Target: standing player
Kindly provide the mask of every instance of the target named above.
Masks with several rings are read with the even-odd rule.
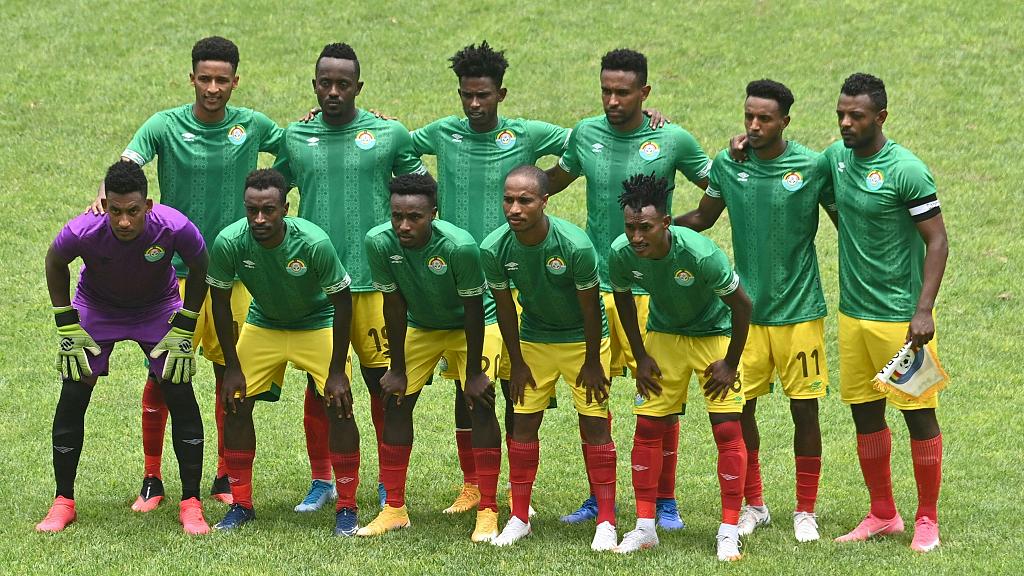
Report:
[[[747,84],[744,111],[749,160],[740,165],[725,150],[715,158],[709,185],[697,209],[680,217],[682,224],[700,232],[714,225],[725,208],[729,211],[736,268],[753,303],[752,323],[744,352],[742,370],[746,402],[742,418],[747,455],[747,467],[744,494],[746,502],[739,519],[739,536],[749,535],[757,526],[770,523],[770,514],[763,500],[759,458],[760,439],[755,414],[758,398],[772,392],[776,372],[789,401],[793,421],[797,503],[793,518],[796,540],[806,542],[820,538],[814,512],[821,466],[821,438],[818,416],[818,399],[825,396],[828,382],[824,345],[825,303],[821,288],[814,241],[818,225],[818,205],[824,206],[831,219],[836,220],[831,175],[822,155],[783,137],[794,98],[788,87],[767,79]]]
[[[911,549],[924,553],[940,545],[936,508],[941,480],[942,438],[936,416],[937,398],[906,400],[874,390],[870,383],[877,370],[906,342],[936,350],[933,310],[948,255],[947,237],[933,178],[925,164],[905,148],[887,139],[882,130],[888,113],[885,84],[874,76],[858,73],[845,79],[836,108],[842,140],[825,150],[832,172],[839,216],[840,318],[839,333],[841,399],[850,405],[857,432],[858,456],[871,499],[870,514],[852,531],[836,540],[842,542],[866,540],[870,536],[901,532],[904,526],[893,499],[890,465],[892,437],[885,418],[886,402],[902,411],[911,437],[911,451],[919,500]]]
[[[647,81],[647,61],[644,55],[633,50],[619,49],[605,54],[601,62],[601,85],[604,114],[582,120],[574,129],[566,150],[557,165],[548,170],[552,194],[561,191],[580,175],[586,176],[587,220],[586,230],[598,252],[602,294],[609,319],[612,347],[611,374],[620,374],[626,365],[636,374],[636,366],[623,329],[614,310],[615,303],[608,277],[607,256],[610,245],[624,230],[617,202],[623,180],[635,174],[654,172],[659,178],[666,178],[670,191],[674,188],[676,170],[700,188],[706,188],[711,161],[691,134],[677,125],[670,125],[654,131],[645,121],[641,106],[652,90]],[[675,480],[673,463],[659,483],[659,525],[667,529],[683,528],[674,497]],[[570,523],[593,518],[593,502],[590,498],[579,511],[562,518]],[[670,428],[665,435],[665,449],[674,460],[678,444],[678,428]],[[636,304],[641,324],[646,324],[647,296],[640,290],[636,290]]]
[[[256,517],[252,506],[252,472],[256,443],[253,419],[254,400],[276,401],[280,395],[280,375],[289,361],[312,376],[329,414],[329,455],[337,481],[336,535],[353,536],[357,529],[355,494],[358,485],[359,441],[348,378],[345,369],[351,320],[350,280],[328,236],[315,225],[300,218],[288,217],[287,184],[281,174],[271,169],[255,170],[246,180],[244,198],[246,217],[221,231],[211,251],[211,263],[207,279],[212,291],[214,322],[225,348],[226,368],[222,400],[229,409],[225,419],[225,453],[230,473],[233,504],[216,529],[234,529]],[[232,338],[231,294],[236,276],[253,296],[252,306],[236,344]]]
[[[239,48],[229,40],[217,36],[200,39],[192,48],[192,70],[189,77],[195,92],[195,102],[156,113],[141,126],[120,156],[143,167],[157,156],[161,203],[177,209],[196,225],[209,246],[224,227],[244,216],[242,194],[246,175],[256,168],[259,152],[276,153],[283,131],[268,117],[253,110],[228,105],[232,92],[238,85]],[[144,389],[142,403],[142,432],[145,461],[144,479],[139,497],[131,507],[143,513],[154,509],[164,497],[160,469],[167,409],[158,384],[150,378]],[[193,344],[213,363],[218,399],[224,376],[224,357],[212,321],[210,301],[205,300],[200,311]],[[218,466],[211,493],[219,500],[230,504],[230,491],[224,459],[222,438],[223,406],[216,404],[216,419],[218,434]],[[235,326],[231,333],[237,335],[237,329],[244,321],[250,298],[244,287],[236,284],[231,305]],[[185,267],[175,258],[180,290],[184,290]],[[98,214],[104,212],[101,203],[104,194],[102,186],[91,210]]]
[[[38,531],[59,532],[76,519],[74,484],[83,445],[85,415],[97,378],[107,374],[109,357],[116,341],[133,340],[150,356],[150,380],[157,383],[172,418],[172,437],[182,485],[180,519],[187,534],[204,534],[209,531],[199,498],[204,441],[202,421],[191,383],[195,360],[191,345],[198,310],[207,292],[201,280],[207,272],[207,256],[202,236],[195,226],[174,208],[155,204],[147,198],[148,184],[142,169],[134,163],[118,162],[109,168],[103,181],[109,196],[101,201],[106,217],[87,212],[69,222],[55,239],[46,257],[46,278],[60,341],[58,364],[62,374],[62,387],[54,418],[52,435],[56,498],[46,517],[35,527]],[[186,282],[184,304],[178,293],[172,256],[177,256],[191,275]],[[67,291],[70,280],[69,263],[80,257],[84,262],[73,303]]]
[[[607,420],[609,346],[607,325],[598,291],[597,252],[582,230],[563,220],[545,214],[548,181],[545,173],[531,164],[514,169],[506,179],[503,205],[508,223],[491,233],[481,246],[486,276],[496,302],[499,326],[511,360],[510,392],[515,403],[515,422],[512,439],[508,442],[513,515],[493,544],[507,546],[531,534],[528,507],[539,461],[539,427],[560,375],[573,386],[573,396],[579,419],[590,486],[598,505],[597,528],[591,546],[593,550],[611,550],[616,546],[615,513],[615,477],[616,455]],[[510,288],[513,283],[519,289],[518,300],[522,307],[521,322],[517,318]]]
[[[480,495],[476,526],[471,538],[475,542],[491,541],[497,534],[498,520],[496,493],[501,458],[500,431],[494,411],[495,394],[490,375],[496,371],[501,342],[492,299],[485,299],[484,275],[477,243],[469,233],[436,217],[436,182],[427,174],[398,175],[390,184],[391,221],[373,228],[366,236],[365,247],[375,287],[383,293],[383,310],[390,341],[390,367],[380,381],[387,402],[381,448],[382,478],[387,492],[387,504],[375,520],[359,531],[359,535],[372,536],[411,525],[404,500],[406,478],[413,441],[413,411],[420,393],[443,354],[447,354],[470,403],[473,422],[472,452]]]
[[[353,308],[351,343],[359,359],[362,376],[370,392],[371,412],[378,443],[382,435],[383,411],[379,382],[388,366],[388,342],[382,310],[382,295],[373,289],[370,271],[362,246],[365,235],[374,226],[390,218],[388,184],[393,175],[412,173],[426,174],[426,169],[413,151],[408,130],[400,123],[383,119],[356,107],[356,99],[363,86],[360,76],[360,64],[354,51],[348,44],[336,43],[324,47],[317,60],[312,85],[322,112],[310,122],[295,122],[288,126],[275,168],[281,171],[290,185],[297,186],[300,196],[299,216],[316,224],[329,235],[343,264],[352,276]],[[305,408],[306,438],[314,480],[306,499],[295,509],[299,511],[315,510],[323,505],[331,491],[329,459],[326,446],[319,440],[326,437],[327,418],[312,386],[308,386]],[[378,483],[379,498],[384,507],[383,483]]]
[[[658,545],[654,519],[660,478],[666,465],[675,465],[663,455],[665,430],[678,427],[678,415],[684,413],[689,381],[694,373],[701,380],[718,453],[718,471],[722,503],[722,520],[717,537],[717,554],[720,561],[739,560],[737,524],[740,512],[746,455],[740,420],[744,399],[738,372],[748,329],[752,305],[724,253],[710,240],[684,227],[671,226],[668,201],[670,192],[667,180],[653,175],[635,175],[622,184],[625,191],[620,198],[626,231],[613,242],[609,258],[609,270],[619,317],[637,359],[637,395],[634,410],[637,420],[632,457],[633,482],[637,501],[637,528],[626,534],[617,551],[625,553]],[[631,288],[637,284],[651,295],[646,337],[641,334]]]

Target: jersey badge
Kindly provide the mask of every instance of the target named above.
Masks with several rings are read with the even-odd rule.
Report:
[[[148,248],[144,253],[144,258],[149,262],[157,262],[161,260],[165,255],[165,250],[161,246],[157,245],[153,245]]]
[[[315,147],[319,145],[318,144],[320,140],[318,137],[311,137],[306,140],[307,144],[307,146],[311,147]]]
[[[804,186],[804,181],[800,172],[796,171],[787,171],[782,178],[782,184],[785,189],[791,192],[795,192]]]
[[[604,147],[603,143],[594,143],[591,148],[593,153],[595,154],[599,154],[603,151]]]
[[[389,261],[393,264],[401,264],[404,262],[404,258],[402,255],[394,254],[390,256],[389,257]]]
[[[658,158],[660,154],[660,147],[656,142],[648,140],[642,143],[639,149],[639,155],[644,159],[649,161]]]
[[[194,134],[190,132],[186,131],[181,134],[182,140],[185,142],[192,142],[196,140],[197,136]]]
[[[304,275],[308,269],[306,263],[302,260],[298,258],[294,258],[289,261],[286,266],[286,270],[290,275],[298,277]]]
[[[872,191],[877,191],[884,185],[884,175],[882,171],[877,169],[873,170],[869,171],[865,177],[867,188]]]
[[[516,135],[511,130],[505,129],[498,133],[495,139],[495,143],[499,149],[506,150],[513,148],[516,142]]]
[[[355,143],[357,147],[363,150],[371,150],[376,144],[376,139],[372,132],[367,130],[363,130],[358,132],[355,138]]]
[[[448,266],[444,259],[440,256],[432,256],[426,261],[427,268],[436,275],[443,275],[447,270]]]
[[[736,174],[737,178],[737,182],[744,183],[748,182],[749,174],[745,172],[740,172]]]
[[[551,256],[546,263],[546,267],[549,272],[555,275],[562,275],[566,270],[566,265],[563,259],[559,256]]]
[[[244,127],[240,124],[236,124],[229,129],[227,135],[229,142],[237,146],[243,144],[247,138],[247,134]]]
[[[678,269],[674,275],[674,279],[677,284],[681,286],[689,286],[693,284],[695,279],[692,273],[685,269]]]

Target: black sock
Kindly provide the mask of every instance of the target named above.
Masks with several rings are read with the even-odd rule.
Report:
[[[84,439],[84,418],[91,396],[93,387],[80,381],[64,380],[55,413],[52,431],[53,463],[56,486],[55,496],[61,496],[74,500],[74,484]]]
[[[162,382],[161,387],[171,420],[172,443],[178,464],[182,488],[182,501],[192,498],[199,498],[204,446],[204,431],[201,417],[191,384],[173,384]]]

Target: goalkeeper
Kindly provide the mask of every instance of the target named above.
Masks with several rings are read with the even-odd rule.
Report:
[[[198,310],[206,295],[205,279],[208,260],[202,235],[186,217],[170,207],[154,204],[147,196],[147,180],[141,168],[132,162],[116,162],[105,174],[105,216],[88,212],[71,220],[56,237],[46,256],[45,273],[58,334],[57,367],[62,375],[62,387],[54,418],[52,435],[56,496],[50,511],[35,529],[45,532],[59,532],[76,519],[74,482],[83,444],[85,414],[97,377],[107,374],[109,356],[116,342],[133,339],[151,359],[150,370],[154,379],[158,379],[172,419],[173,445],[179,465],[182,488],[180,519],[187,534],[208,533],[199,497],[204,441],[202,421],[190,381],[195,371],[195,359],[191,344]],[[171,259],[176,251],[190,270],[182,304]],[[80,257],[83,263],[73,303],[69,296],[70,262]]]

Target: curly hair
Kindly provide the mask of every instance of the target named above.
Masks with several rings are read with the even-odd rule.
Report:
[[[358,78],[360,74],[360,64],[354,49],[346,43],[332,43],[324,46],[316,62],[316,68],[318,68],[321,60],[325,58],[332,58],[337,59],[350,60],[354,62],[355,66],[356,77]]]
[[[231,41],[222,37],[216,36],[211,36],[200,40],[196,42],[192,49],[192,67],[194,71],[198,62],[203,61],[218,61],[230,63],[233,71],[237,70],[239,59],[239,52],[237,46]]]
[[[148,180],[141,166],[132,161],[120,160],[109,167],[104,178],[105,194],[128,194],[138,192],[146,199],[148,192]]]
[[[602,57],[601,64],[601,70],[612,70],[634,72],[641,86],[645,86],[647,83],[648,69],[646,56],[639,52],[625,48],[620,48],[607,53]]]
[[[865,94],[869,97],[878,112],[887,108],[887,96],[884,82],[879,78],[869,74],[857,72],[847,77],[842,86],[841,90],[841,94],[849,96],[856,96]]]
[[[436,202],[437,184],[433,177],[428,174],[407,173],[395,177],[389,182],[388,187],[391,195],[398,195],[402,196],[411,195],[421,195],[426,196],[432,205],[436,206]]]
[[[644,206],[653,206],[659,214],[668,214],[668,198],[670,191],[667,179],[657,177],[654,171],[649,175],[637,174],[632,176],[622,183],[624,191],[619,197],[619,204],[622,209],[628,207],[637,212],[641,212]]]
[[[257,169],[253,171],[246,177],[245,184],[246,189],[252,188],[256,190],[262,190],[275,189],[279,192],[282,203],[286,203],[289,187],[283,175],[277,170],[270,168],[264,169]]]
[[[485,39],[479,46],[473,45],[466,46],[450,58],[451,68],[460,79],[484,77],[492,79],[499,88],[502,84],[503,76],[509,65],[504,55],[504,51],[494,51]]]
[[[747,97],[753,97],[777,101],[780,112],[784,116],[788,116],[792,105],[795,101],[794,97],[790,89],[781,83],[768,79],[761,79],[749,83],[746,88],[746,93]]]

